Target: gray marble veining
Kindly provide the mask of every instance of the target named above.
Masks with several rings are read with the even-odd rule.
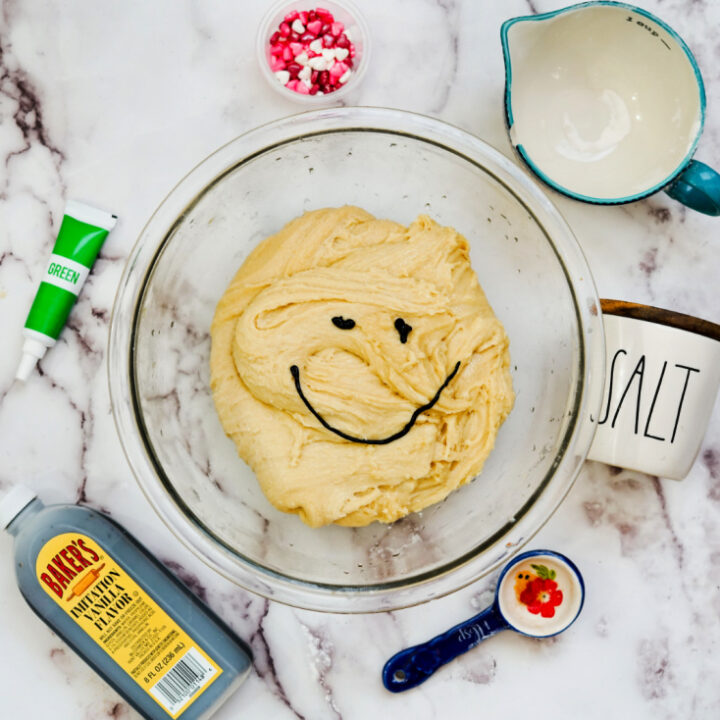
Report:
[[[421,689],[391,697],[379,683],[382,663],[401,647],[419,642],[478,611],[495,585],[493,576],[426,606],[371,616],[328,616],[288,608],[247,593],[214,574],[176,542],[149,507],[130,474],[113,425],[107,389],[106,350],[110,311],[125,257],[148,216],[176,181],[210,151],[255,125],[299,110],[274,94],[255,67],[254,32],[267,3],[175,2],[2,0],[0,9],[0,321],[5,345],[0,356],[0,483],[23,481],[38,489],[47,501],[79,501],[109,512],[144,542],[254,647],[255,671],[217,717],[333,719],[489,717],[584,718],[716,718],[720,705],[716,655],[720,636],[720,416],[717,405],[699,457],[688,479],[672,482],[588,462],[566,501],[531,545],[557,548],[575,559],[587,578],[588,594],[584,613],[571,631],[548,642],[504,634],[447,666]],[[397,107],[433,115],[470,130],[511,156],[502,116],[503,71],[498,26],[508,17],[562,7],[561,1],[366,0],[362,5],[372,31],[373,57],[365,80],[349,103]],[[661,194],[630,206],[603,208],[583,205],[549,193],[570,223],[589,260],[601,295],[654,304],[720,322],[718,221],[688,211]],[[0,716],[41,719],[54,707],[63,719],[129,719],[138,717],[28,610],[13,582],[9,537],[0,538],[2,592],[0,596]],[[117,212],[122,221],[106,243],[62,337],[25,387],[11,384],[21,345],[20,330],[58,227],[66,197],[80,197]],[[703,69],[708,99],[706,128],[696,157],[720,165],[719,5],[681,0],[653,0],[640,3],[670,23],[688,42]]]

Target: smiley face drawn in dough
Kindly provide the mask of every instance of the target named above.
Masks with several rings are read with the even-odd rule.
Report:
[[[297,514],[311,527],[332,523],[359,527],[374,521],[391,522],[443,499],[480,472],[514,399],[509,368],[508,337],[492,311],[472,269],[466,240],[450,227],[441,227],[423,215],[408,227],[375,218],[359,208],[345,207],[307,212],[258,245],[242,265],[217,306],[211,332],[211,386],[219,419],[243,459],[252,467],[267,498],[279,509]]]
[[[303,392],[298,365],[291,365],[290,370],[297,392],[308,409],[324,427],[342,438],[352,442],[378,445],[391,443],[399,439],[409,432],[420,414],[432,408],[439,398],[442,391],[457,373],[460,367],[459,361],[430,401],[416,409],[404,427],[397,432],[384,438],[362,438],[356,437],[335,428],[323,418],[321,414],[314,408]],[[407,338],[412,329],[402,318],[396,318],[394,326],[398,332],[400,341],[403,344],[407,342]],[[352,330],[356,324],[353,319],[340,316],[334,316],[331,322],[341,330]]]
[[[299,368],[295,365],[291,366],[290,370],[293,377],[297,392],[310,412],[315,416],[324,427],[342,438],[352,442],[377,445],[388,444],[403,437],[410,431],[418,417],[424,412],[432,408],[439,399],[441,393],[457,373],[460,367],[459,361],[430,401],[416,409],[408,422],[402,429],[390,436],[378,439],[364,438],[358,438],[335,428],[323,418],[321,414],[316,410],[305,396],[301,385]]]

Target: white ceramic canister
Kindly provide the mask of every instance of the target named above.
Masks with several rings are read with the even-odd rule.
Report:
[[[699,451],[710,418],[720,382],[720,326],[698,318],[662,309],[621,301],[601,300],[606,340],[606,378],[603,404],[598,418],[590,417],[597,427],[588,458],[666,478],[681,479],[688,473]]]

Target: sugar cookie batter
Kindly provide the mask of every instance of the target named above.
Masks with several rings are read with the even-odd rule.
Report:
[[[421,216],[408,227],[374,217],[358,207],[310,211],[259,244],[242,265],[219,302],[212,325],[211,384],[219,419],[243,459],[252,467],[266,496],[278,509],[298,514],[307,524],[315,527],[331,523],[361,527],[375,521],[390,522],[437,502],[478,474],[492,449],[497,431],[514,404],[507,335],[491,308],[470,265],[467,241],[454,230]]]

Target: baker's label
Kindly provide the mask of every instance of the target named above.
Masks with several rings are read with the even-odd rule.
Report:
[[[51,254],[46,270],[41,280],[49,284],[54,285],[70,292],[77,296],[79,293],[90,271],[90,269],[75,261],[59,255]]]
[[[173,718],[178,718],[221,674],[222,670],[213,660],[133,579],[102,547],[89,537],[76,533],[65,533],[54,537],[45,544],[37,557],[36,571],[39,584],[69,616]]]

